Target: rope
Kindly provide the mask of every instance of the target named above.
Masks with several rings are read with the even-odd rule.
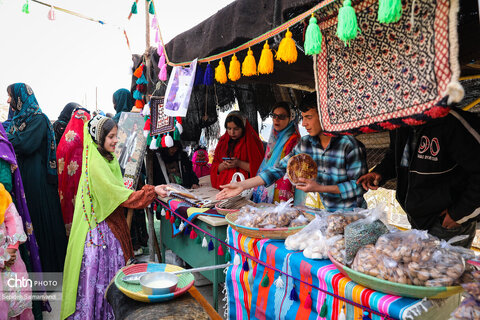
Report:
[[[377,315],[386,319],[393,319],[388,315],[379,312],[343,297],[337,295],[326,290],[320,288],[310,283],[303,280],[299,279],[272,266],[243,251],[232,246],[222,240],[217,238],[207,231],[197,226],[173,210],[163,202],[157,199],[155,201],[174,214],[179,218],[193,227],[219,242],[227,247],[249,259],[270,269],[274,271],[282,274],[293,279],[309,286],[315,289],[331,296],[342,301],[369,312]]]
[[[307,11],[289,20],[277,27],[235,48],[225,51],[221,53],[198,59],[198,63],[210,62],[216,60],[232,55],[238,52],[246,49],[259,43],[263,42],[276,35],[284,31],[288,28],[306,18],[316,11],[336,1],[337,0],[324,0]],[[173,62],[169,59],[160,29],[159,20],[157,18],[157,24],[159,36],[162,45],[166,60],[166,63],[170,66],[185,66],[189,65],[193,61],[177,62]],[[152,0],[152,2],[156,12],[155,2],[156,1]]]

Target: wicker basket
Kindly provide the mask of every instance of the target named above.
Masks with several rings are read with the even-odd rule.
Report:
[[[286,239],[287,237],[296,233],[303,229],[306,226],[302,226],[287,228],[289,227],[269,229],[263,228],[257,228],[242,226],[235,223],[238,217],[238,212],[227,214],[225,218],[228,223],[233,229],[242,234],[249,237],[261,239],[265,238],[272,239]],[[305,217],[310,221],[314,219],[314,215],[304,213]]]

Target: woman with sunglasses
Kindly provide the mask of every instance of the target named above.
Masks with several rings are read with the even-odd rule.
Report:
[[[294,113],[287,102],[279,102],[274,105],[271,113],[273,124],[272,129],[267,146],[265,157],[258,171],[259,172],[268,167],[273,167],[295,147],[300,138],[297,125],[295,120]],[[253,194],[253,201],[257,203],[270,203],[286,201],[294,196],[295,190],[293,186],[288,179],[282,178],[275,183],[268,187],[262,186],[256,187]]]

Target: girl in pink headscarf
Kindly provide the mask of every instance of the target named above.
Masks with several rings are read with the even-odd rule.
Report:
[[[192,159],[193,165],[193,170],[197,176],[199,178],[205,176],[210,175],[210,169],[211,165],[208,162],[208,154],[205,148],[200,148],[195,151]]]

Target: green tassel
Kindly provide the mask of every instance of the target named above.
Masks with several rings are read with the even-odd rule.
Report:
[[[202,242],[202,238],[199,236],[197,236],[195,240],[196,245],[197,244],[201,244]]]
[[[179,134],[178,128],[175,127],[173,138],[175,141],[180,141],[180,132]]]
[[[231,258],[230,251],[227,247],[225,257],[225,261],[226,263],[230,262]]]
[[[350,41],[356,38],[359,30],[357,20],[354,8],[351,5],[351,0],[344,0],[343,7],[339,9],[338,17],[337,30],[337,36],[346,44],[344,45],[349,45]]]
[[[179,227],[181,223],[179,218],[176,218],[175,221],[175,226],[178,228]]]
[[[161,135],[157,136],[156,145],[157,148],[161,148],[161,136],[159,136]]]
[[[150,146],[152,140],[152,136],[149,134],[148,133],[147,140],[147,144],[145,145]]]
[[[149,9],[149,13],[153,15],[154,13],[155,15],[155,10],[153,4],[153,2],[150,2]]]
[[[137,4],[138,3],[134,2],[131,8],[131,12],[132,14],[136,14],[138,13],[137,8]]]
[[[326,303],[326,299],[325,299],[320,311],[319,316],[319,317],[324,318],[328,315],[327,314],[328,308]]]
[[[261,284],[262,287],[268,287],[269,285],[269,280],[268,275],[265,275],[265,276],[262,281]]]
[[[24,4],[22,8],[22,12],[26,14],[29,14],[29,5],[28,0],[27,0],[25,4]]]
[[[402,15],[402,4],[401,0],[379,0],[378,17],[378,21],[381,23],[393,23],[398,22]]]
[[[312,55],[320,53],[322,49],[321,47],[322,43],[322,34],[319,26],[316,19],[313,14],[312,15],[309,21],[309,24],[306,30],[304,46],[305,54]]]

